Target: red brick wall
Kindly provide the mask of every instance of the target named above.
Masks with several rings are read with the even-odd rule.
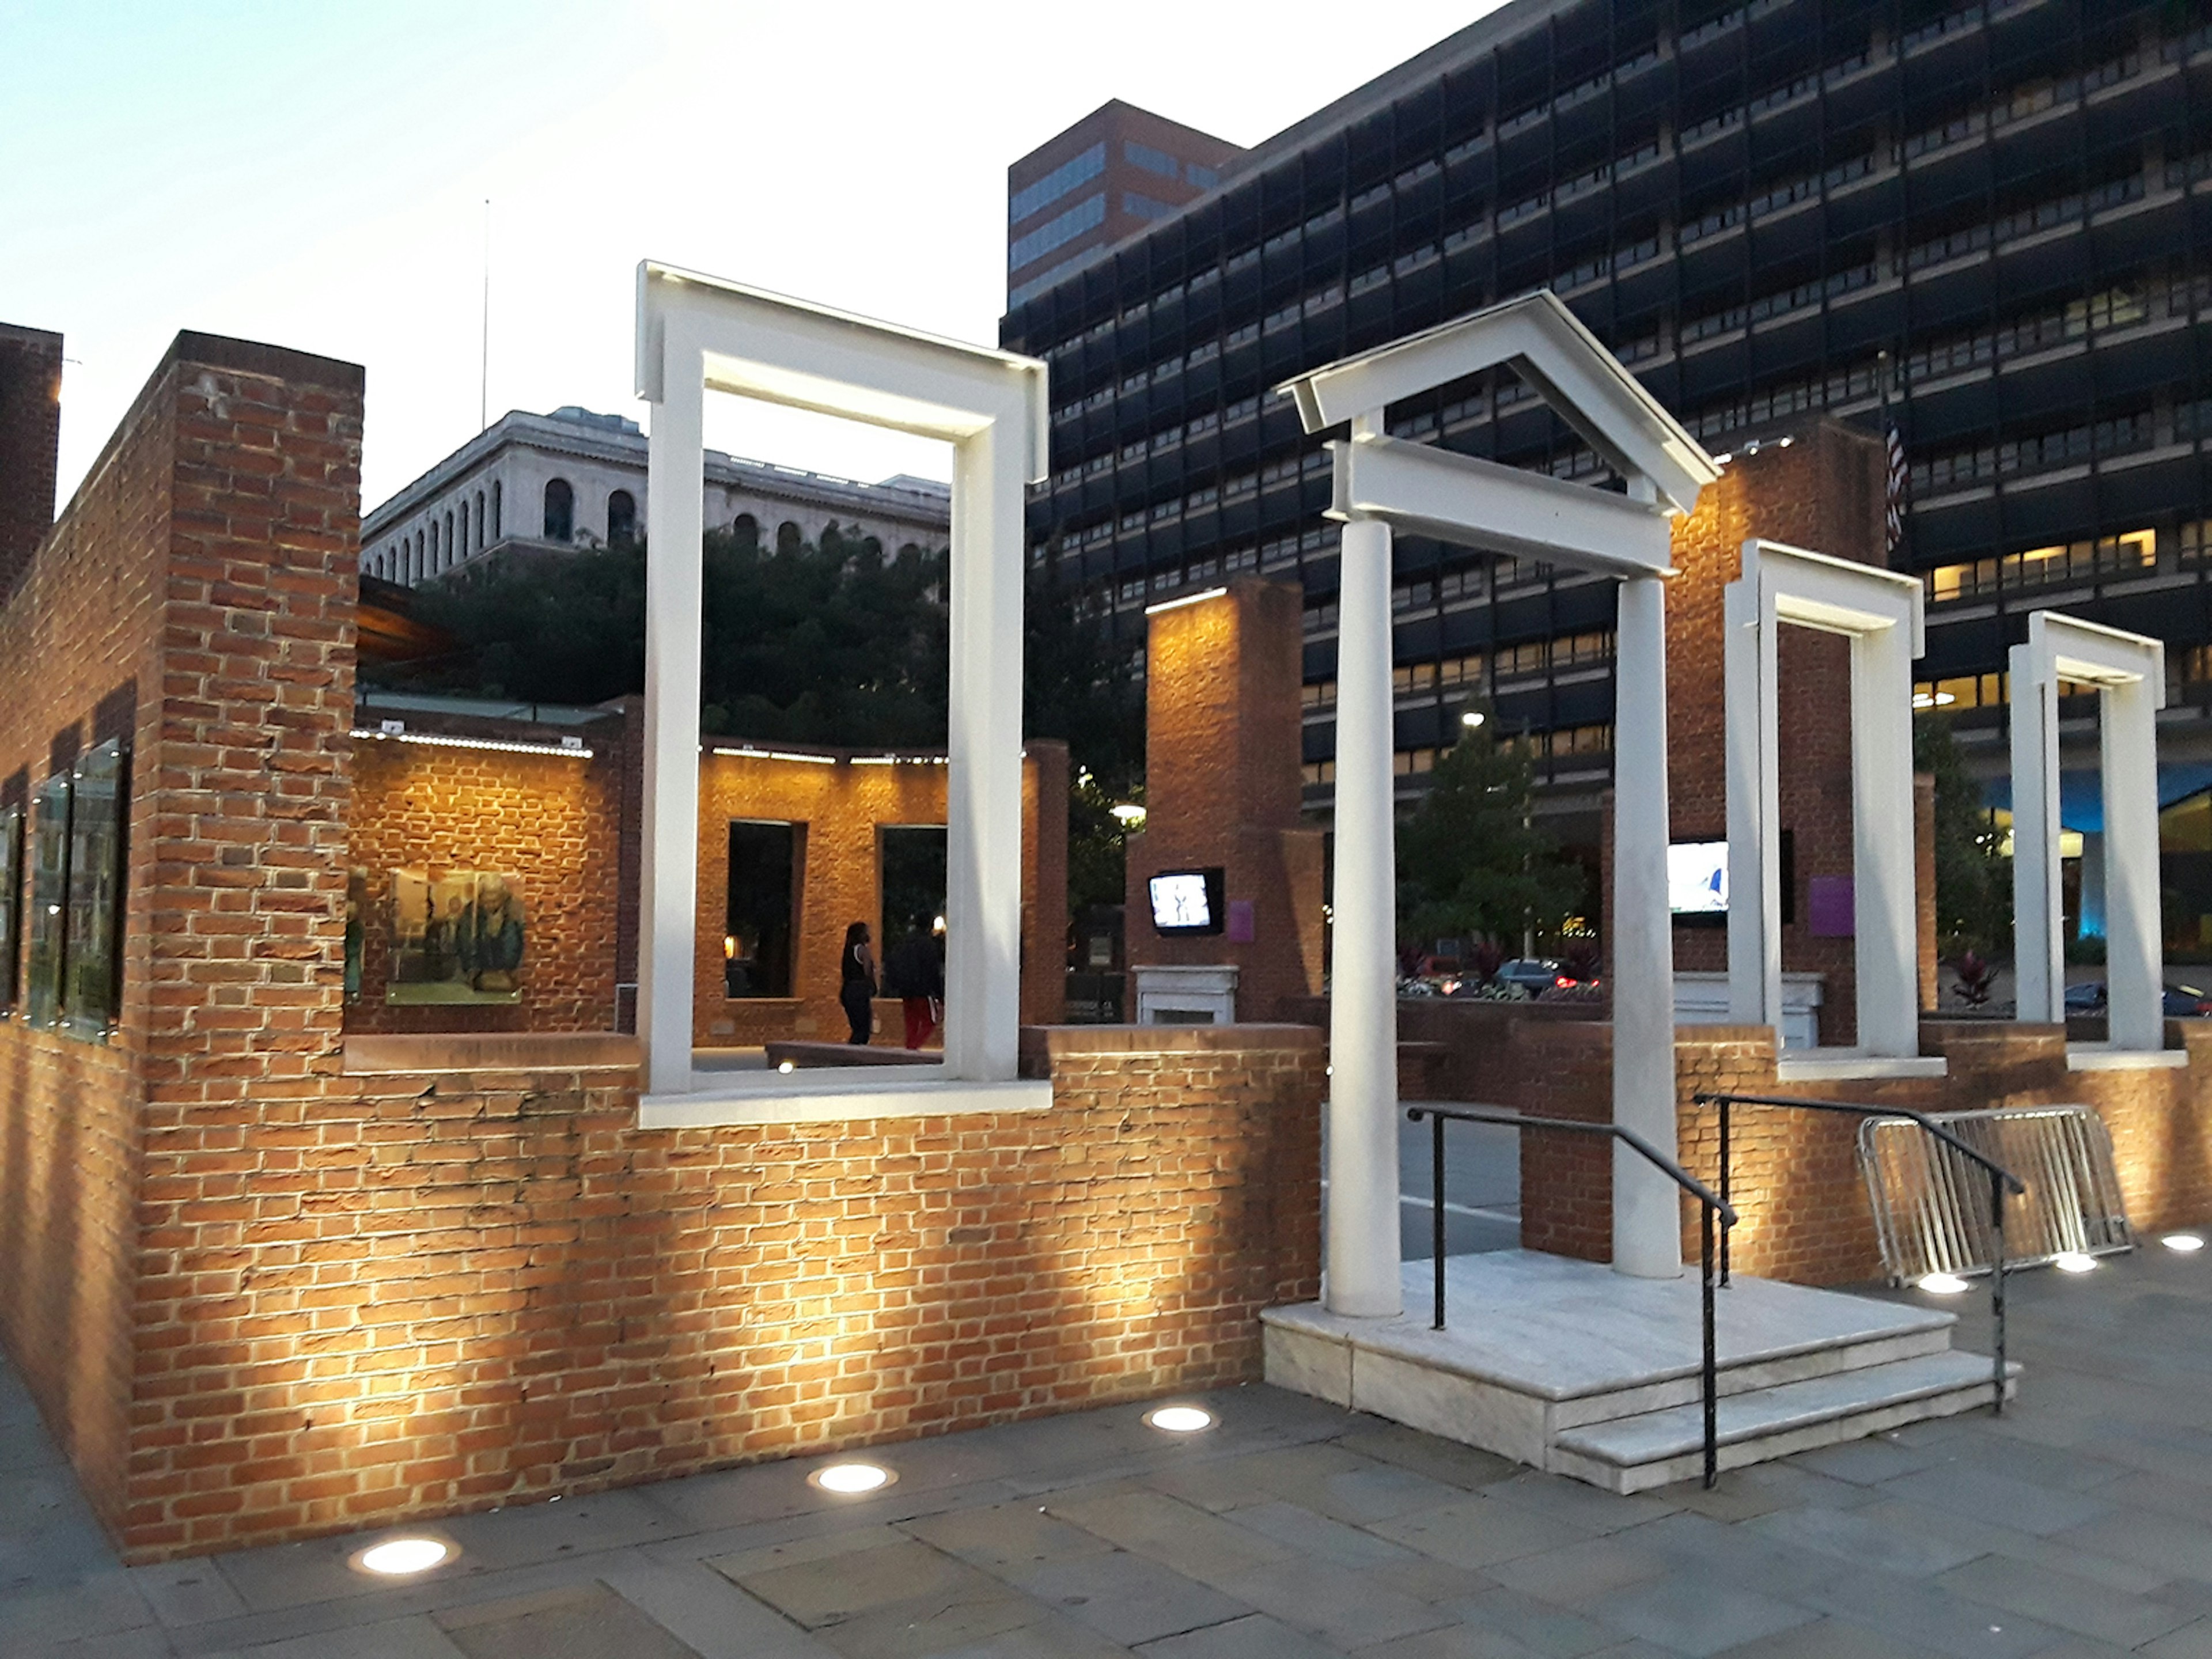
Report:
[[[0,603],[4,603],[54,520],[57,484],[60,385],[63,362],[63,339],[59,334],[0,324]]]
[[[349,860],[368,878],[362,993],[345,1010],[349,1034],[442,1031],[604,1031],[614,1029],[623,751],[619,742],[594,747],[591,759],[385,741],[359,743],[354,760]],[[519,1004],[509,1006],[396,1006],[386,1001],[391,962],[392,870],[427,864],[503,873],[519,879],[524,900],[526,940]],[[549,742],[554,734],[532,731],[527,736]]]
[[[1259,1310],[1317,1294],[1320,1033],[1279,1026],[1206,1031],[1026,1030],[1024,1070],[1054,1078],[1051,1112],[679,1132],[638,1132],[632,1072],[350,1077],[257,1102],[254,1143],[237,1158],[163,1148],[151,1159],[147,1224],[171,1243],[167,1273],[147,1286],[141,1317],[176,1336],[148,1349],[124,1547],[142,1560],[617,1485],[798,1452],[858,1445],[1260,1376]]]

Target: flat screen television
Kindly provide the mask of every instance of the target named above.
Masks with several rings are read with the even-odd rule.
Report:
[[[1148,885],[1154,927],[1163,936],[1219,935],[1224,929],[1224,866],[1164,871],[1151,876]]]
[[[1668,848],[1668,883],[1669,910],[1675,917],[1725,916],[1729,907],[1729,877],[1728,843],[1724,841],[1673,843]]]

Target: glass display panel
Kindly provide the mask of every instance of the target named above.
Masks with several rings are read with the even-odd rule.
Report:
[[[795,904],[803,826],[787,822],[744,820],[730,823],[725,941],[725,994],[729,1000],[792,996]]]
[[[1223,900],[1224,871],[1220,866],[1160,872],[1148,878],[1148,891],[1155,930],[1164,936],[1194,936],[1222,933],[1225,918]]]
[[[0,811],[0,1012],[14,1009],[18,993],[22,896],[22,810],[18,806]]]
[[[64,945],[65,933],[71,780],[68,773],[58,773],[42,784],[34,795],[33,826],[29,842],[30,875],[24,1007],[27,1024],[49,1029],[59,1023],[62,997]]]
[[[81,756],[73,769],[67,870],[62,999],[63,1024],[71,1034],[89,1038],[103,1037],[113,1026],[120,1011],[120,961],[128,793],[128,758],[118,740],[111,739]]]
[[[1670,844],[1667,853],[1669,911],[1677,915],[1724,915],[1728,908],[1729,883],[1728,842],[1722,841]]]
[[[520,981],[527,940],[523,884],[513,875],[426,866],[394,868],[392,872],[392,963],[385,998],[388,1004],[406,1006],[515,1005],[523,998]]]

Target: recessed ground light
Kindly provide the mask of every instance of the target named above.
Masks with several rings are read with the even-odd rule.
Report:
[[[386,1539],[357,1553],[350,1559],[355,1569],[374,1576],[393,1577],[411,1576],[429,1571],[451,1560],[459,1553],[448,1540],[427,1535],[410,1535]]]
[[[786,1060],[779,1063],[777,1069],[780,1073],[788,1074],[793,1073],[795,1069],[794,1061]]]
[[[2160,1241],[2166,1249],[2181,1253],[2195,1253],[2204,1249],[2204,1240],[2200,1235],[2191,1233],[2174,1233],[2164,1237]]]
[[[1940,1295],[1952,1295],[1965,1291],[1968,1287],[1967,1281],[1960,1276],[1941,1272],[1926,1274],[1917,1281],[1917,1288],[1926,1292]]]
[[[826,1466],[809,1474],[808,1483],[816,1488],[838,1496],[857,1496],[876,1492],[892,1483],[896,1478],[893,1472],[884,1467],[863,1462],[844,1462]]]
[[[2053,1256],[2052,1265],[2062,1272],[2076,1274],[2084,1273],[2095,1270],[2099,1264],[2092,1256],[2081,1252],[2063,1252]]]
[[[1172,1405],[1156,1408],[1146,1413],[1142,1420],[1148,1425],[1169,1433],[1181,1435],[1199,1432],[1214,1426],[1217,1419],[1212,1413],[1198,1407],[1185,1405]]]

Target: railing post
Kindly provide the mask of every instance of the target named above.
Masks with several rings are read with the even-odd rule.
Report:
[[[1723,1203],[1732,1204],[1732,1184],[1730,1121],[1731,1100],[1726,1094],[1716,1097],[1719,1109],[1718,1133],[1719,1137],[1720,1194]],[[1721,1237],[1720,1253],[1720,1282],[1724,1287],[1731,1283],[1730,1230],[1723,1225]]]
[[[1991,1276],[1994,1362],[1993,1415],[2002,1415],[2007,1382],[2005,1285],[2006,1237],[2004,1224],[2004,1177],[1993,1170],[1990,1177],[1993,1235],[1993,1255]]]
[[[1702,1389],[1704,1450],[1704,1486],[1709,1490],[1716,1486],[1717,1476],[1717,1349],[1715,1320],[1714,1208],[1701,1203],[1702,1280]]]
[[[1434,1285],[1434,1329],[1443,1330],[1446,1324],[1444,1120],[1441,1115],[1431,1114],[1432,1138],[1432,1265]]]

